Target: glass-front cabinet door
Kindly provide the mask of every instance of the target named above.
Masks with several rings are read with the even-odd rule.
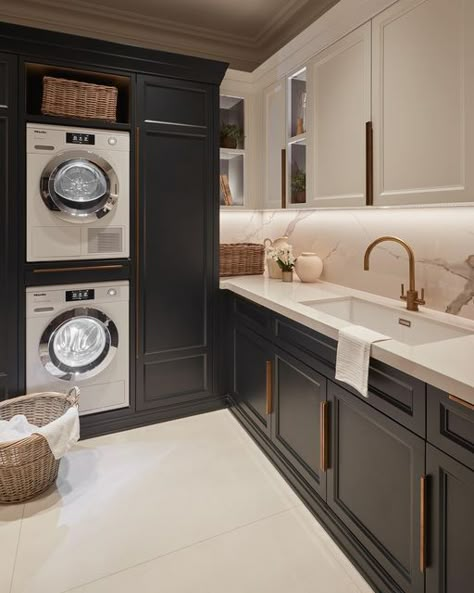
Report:
[[[291,75],[288,79],[287,94],[287,180],[286,207],[304,206],[308,203],[307,180],[307,129],[308,123],[307,112],[307,69],[304,67]]]

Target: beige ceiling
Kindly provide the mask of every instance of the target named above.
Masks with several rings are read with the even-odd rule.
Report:
[[[0,19],[5,21],[46,28],[183,53],[187,53],[229,61],[234,69],[252,70],[335,4],[338,0],[7,0],[0,0]]]

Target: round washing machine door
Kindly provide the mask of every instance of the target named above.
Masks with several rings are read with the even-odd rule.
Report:
[[[67,381],[79,381],[87,379],[100,373],[109,365],[116,353],[119,340],[118,333],[115,323],[106,315],[97,309],[85,307],[77,307],[61,314],[54,319],[43,332],[39,346],[39,356],[44,367],[53,377]]]
[[[90,222],[96,219],[101,219],[113,210],[118,200],[118,180],[117,175],[112,166],[103,158],[88,151],[69,151],[58,155],[52,159],[44,170],[40,182],[41,196],[47,208],[69,222]]]

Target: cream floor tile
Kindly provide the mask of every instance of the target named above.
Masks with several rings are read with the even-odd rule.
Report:
[[[321,527],[304,507],[298,507],[187,548],[71,591],[70,593],[128,593],[133,590],[142,593],[355,593],[362,593],[357,584],[355,568],[352,575],[340,564],[335,544],[328,539]],[[371,590],[367,587],[364,592]]]
[[[0,505],[0,592],[5,593],[9,593],[14,568],[19,536],[21,528],[21,518],[23,513],[24,505]]]
[[[233,418],[228,411],[220,411],[81,442],[62,462],[57,489],[26,505],[13,582],[12,593],[58,593],[263,518],[301,504],[299,500]]]

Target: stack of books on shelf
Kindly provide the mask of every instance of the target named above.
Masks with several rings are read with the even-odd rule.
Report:
[[[223,203],[227,206],[231,206],[233,202],[232,195],[227,175],[223,174],[224,175],[220,175],[220,180],[221,194],[223,198]]]

